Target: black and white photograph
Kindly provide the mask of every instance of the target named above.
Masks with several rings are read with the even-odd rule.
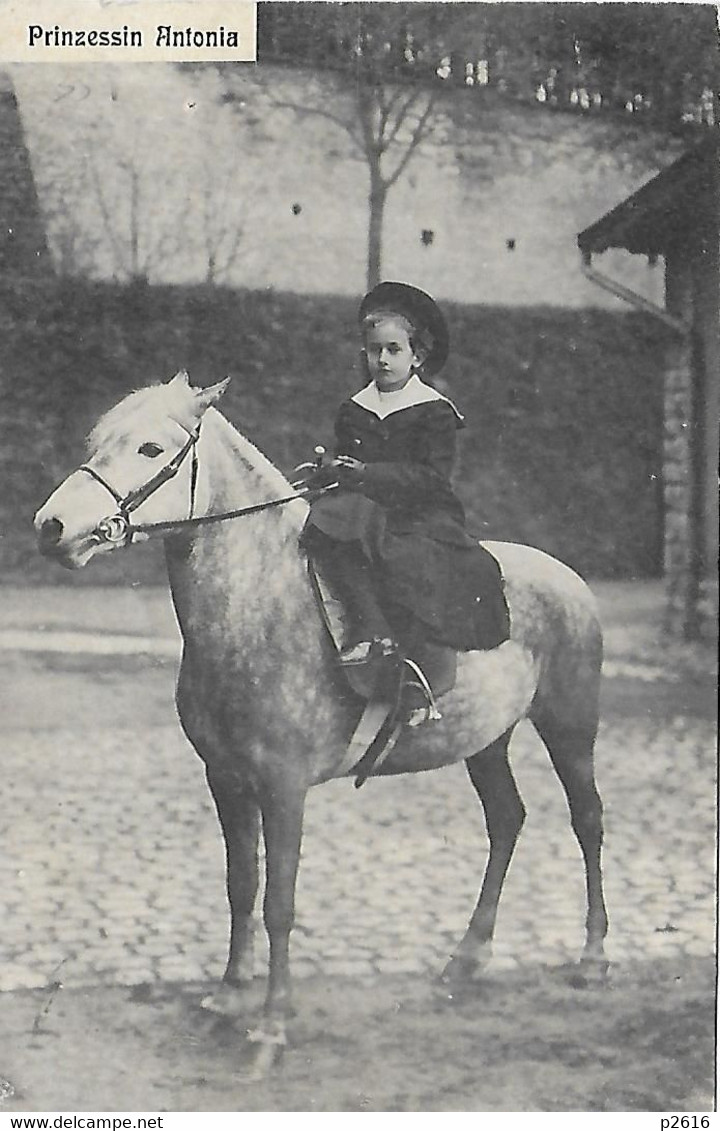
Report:
[[[720,347],[719,52],[717,8],[705,3],[136,0],[0,0],[0,732],[3,750],[0,868],[0,1121],[35,1112],[94,1116],[135,1112],[125,1126],[177,1131],[215,1113],[487,1113],[531,1123],[542,1113],[651,1113],[656,1131],[711,1128],[716,1110],[718,461]]]

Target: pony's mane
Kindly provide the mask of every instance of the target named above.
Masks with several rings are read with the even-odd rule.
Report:
[[[218,410],[212,407],[206,411],[203,420],[203,427],[207,424],[221,431],[226,443],[231,447],[235,456],[245,469],[252,472],[265,481],[270,488],[276,487],[283,493],[287,491],[289,484],[287,479],[279,469]]]

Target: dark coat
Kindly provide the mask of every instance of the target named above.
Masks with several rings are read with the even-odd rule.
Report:
[[[462,422],[449,402],[442,400],[419,404],[395,412],[383,419],[349,399],[340,408],[335,424],[336,438],[335,454],[352,456],[366,465],[361,481],[349,490],[344,488],[319,500],[312,508],[312,521],[329,536],[344,540],[364,540],[363,520],[368,516],[368,508],[356,504],[348,495],[372,500],[383,508],[387,529],[396,534],[415,533],[460,546],[475,544],[466,531],[464,511],[451,486],[450,479],[456,455],[456,433]]]
[[[464,420],[450,402],[442,398],[400,409],[382,419],[352,399],[340,406],[335,425],[336,440],[335,455],[349,455],[366,465],[361,477],[350,476],[347,484],[316,500],[311,506],[306,543],[311,548],[313,527],[332,540],[357,543],[376,568],[379,580],[390,604],[397,604],[421,620],[434,640],[463,650],[492,647],[507,636],[507,616],[498,566],[466,530],[464,510],[450,483],[456,457],[457,433]]]

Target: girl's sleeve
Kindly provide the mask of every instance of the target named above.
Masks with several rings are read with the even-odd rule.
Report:
[[[421,433],[417,439],[413,461],[377,462],[366,465],[358,490],[386,506],[410,506],[445,497],[451,489],[450,480],[455,461],[457,442],[457,419],[450,405],[440,402],[428,415]]]
[[[346,408],[346,403],[343,403],[338,411],[334,424],[335,440],[334,456],[353,454],[353,434],[348,424]]]

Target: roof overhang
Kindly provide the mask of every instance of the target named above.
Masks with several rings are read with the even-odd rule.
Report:
[[[714,134],[657,175],[636,192],[579,234],[577,238],[580,249],[587,262],[591,255],[612,248],[621,248],[633,253],[654,257],[667,254],[670,249],[694,236],[709,223],[718,228],[718,149],[717,138]]]

